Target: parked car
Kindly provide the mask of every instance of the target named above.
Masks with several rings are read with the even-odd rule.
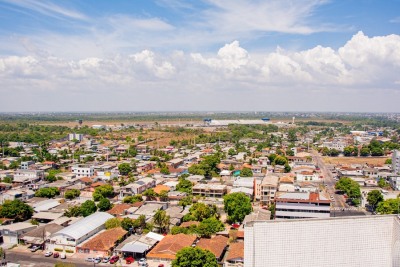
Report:
[[[33,245],[30,249],[31,252],[35,252],[40,249],[40,247],[35,245]]]
[[[60,256],[61,259],[66,259],[66,253],[61,253]]]
[[[101,263],[102,259],[101,257],[97,257],[93,259],[93,262],[96,263]]]
[[[116,256],[112,256],[109,262],[112,264],[116,263],[117,261],[118,263],[119,257],[120,256],[114,255]]]
[[[131,256],[125,258],[126,264],[130,264],[134,262],[136,260]]]
[[[164,264],[159,264],[158,267],[164,267]]]
[[[53,252],[49,251],[48,250],[45,254],[45,257],[49,257],[53,255]]]
[[[104,257],[102,261],[104,263],[106,263],[110,261],[110,257]]]
[[[84,260],[88,262],[93,262],[94,260],[94,258],[93,257],[89,257]]]
[[[139,265],[147,262],[148,261],[144,258],[141,258],[138,262]]]
[[[58,258],[60,256],[58,252],[55,252],[53,255],[54,258]]]

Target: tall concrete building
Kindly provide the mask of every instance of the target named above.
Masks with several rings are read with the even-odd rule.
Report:
[[[400,151],[398,150],[394,150],[392,154],[392,168],[394,173],[396,174],[400,174]]]
[[[315,266],[331,267],[338,266],[365,267],[369,266],[380,267],[391,267],[400,266],[400,218],[396,215],[387,215],[383,216],[339,217],[327,219],[312,219],[252,222],[245,225],[244,267],[279,267],[283,266],[288,267]]]

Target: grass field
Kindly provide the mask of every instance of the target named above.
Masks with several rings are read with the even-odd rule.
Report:
[[[365,163],[373,165],[383,165],[388,157],[323,157],[324,162],[328,164],[340,164],[344,165],[357,164],[365,164]]]

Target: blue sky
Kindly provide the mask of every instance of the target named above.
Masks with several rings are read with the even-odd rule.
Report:
[[[9,97],[0,99],[0,111],[83,111],[132,110],[136,111],[159,110],[215,110],[362,111],[399,112],[400,82],[397,74],[400,70],[400,0],[206,0],[202,1],[166,0],[140,0],[110,1],[104,0],[68,1],[0,0],[0,90]]]

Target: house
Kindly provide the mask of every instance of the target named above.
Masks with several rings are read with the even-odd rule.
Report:
[[[220,235],[215,236],[209,239],[205,238],[201,238],[196,245],[199,248],[208,250],[214,254],[218,262],[221,262],[225,253],[227,246],[228,242],[228,238],[224,236]]]
[[[146,190],[150,188],[152,188],[156,186],[156,180],[155,180],[152,178],[142,178],[135,182],[125,186],[121,187],[121,192],[120,190],[121,197],[134,195],[139,194],[141,194]]]
[[[207,197],[211,197],[222,198],[227,192],[227,186],[225,185],[211,184],[213,185],[207,184],[199,184],[201,183],[194,185],[192,188],[192,194],[194,195],[198,195]]]
[[[243,266],[244,260],[244,242],[237,242],[235,243],[231,243],[229,247],[229,251],[227,257],[225,258],[226,262],[233,265],[226,265],[229,266]],[[241,265],[236,265],[239,264]]]
[[[279,178],[279,191],[282,192],[294,192],[295,190],[294,181],[294,177],[288,176],[283,176]]]
[[[94,175],[94,167],[89,165],[79,164],[80,165],[76,165],[72,166],[72,174],[73,172],[76,176],[77,177],[90,177]]]
[[[8,246],[10,246],[18,244],[20,239],[21,239],[22,235],[38,227],[36,226],[38,225],[33,225],[29,222],[18,222],[20,223],[15,223],[7,225],[0,225],[0,231],[2,238],[3,243],[7,245]]]
[[[319,179],[318,175],[316,173],[312,172],[303,171],[301,172],[296,174],[296,179],[298,182],[309,181],[318,181]]]
[[[181,165],[185,164],[184,163],[184,159],[178,158],[173,158],[175,159],[170,160],[167,162],[167,166],[170,166],[176,169]]]
[[[150,250],[159,242],[164,238],[164,236],[153,232],[150,232],[144,236],[132,235],[130,236],[120,244],[116,247],[115,251],[119,253],[123,253],[124,256],[132,256],[135,258],[140,258],[145,257],[148,251]]]
[[[126,215],[128,209],[129,209],[133,206],[130,204],[126,203],[122,203],[120,204],[116,204],[109,210],[106,212],[116,217],[120,217]]]
[[[105,222],[109,219],[114,217],[108,213],[102,212],[96,212],[55,233],[51,236],[49,241],[46,245],[49,250],[53,250],[56,248],[65,250],[66,249],[75,251],[76,246],[80,244],[92,236],[96,234],[105,228]]]
[[[157,192],[155,193],[159,194],[163,191],[169,192],[170,191],[170,187],[162,184],[157,185],[154,189],[153,188],[154,192]]]
[[[107,256],[111,255],[114,249],[120,240],[124,238],[128,232],[120,227],[116,227],[118,228],[113,228],[108,230],[104,230],[92,238],[80,244],[76,248],[77,253],[91,254],[96,255]]]
[[[44,179],[44,171],[40,170],[25,170],[19,169],[14,172],[14,176],[13,181],[15,183],[20,183],[24,184],[37,182],[38,181]]]
[[[50,223],[38,227],[31,230],[23,234],[20,238],[26,244],[34,245],[42,247],[44,250],[45,241],[54,233],[64,228],[63,226],[54,223]]]
[[[176,234],[178,235],[167,235],[147,254],[147,258],[156,260],[160,260],[171,261],[175,259],[177,252],[183,248],[192,246],[195,241],[198,238],[194,235]]]

